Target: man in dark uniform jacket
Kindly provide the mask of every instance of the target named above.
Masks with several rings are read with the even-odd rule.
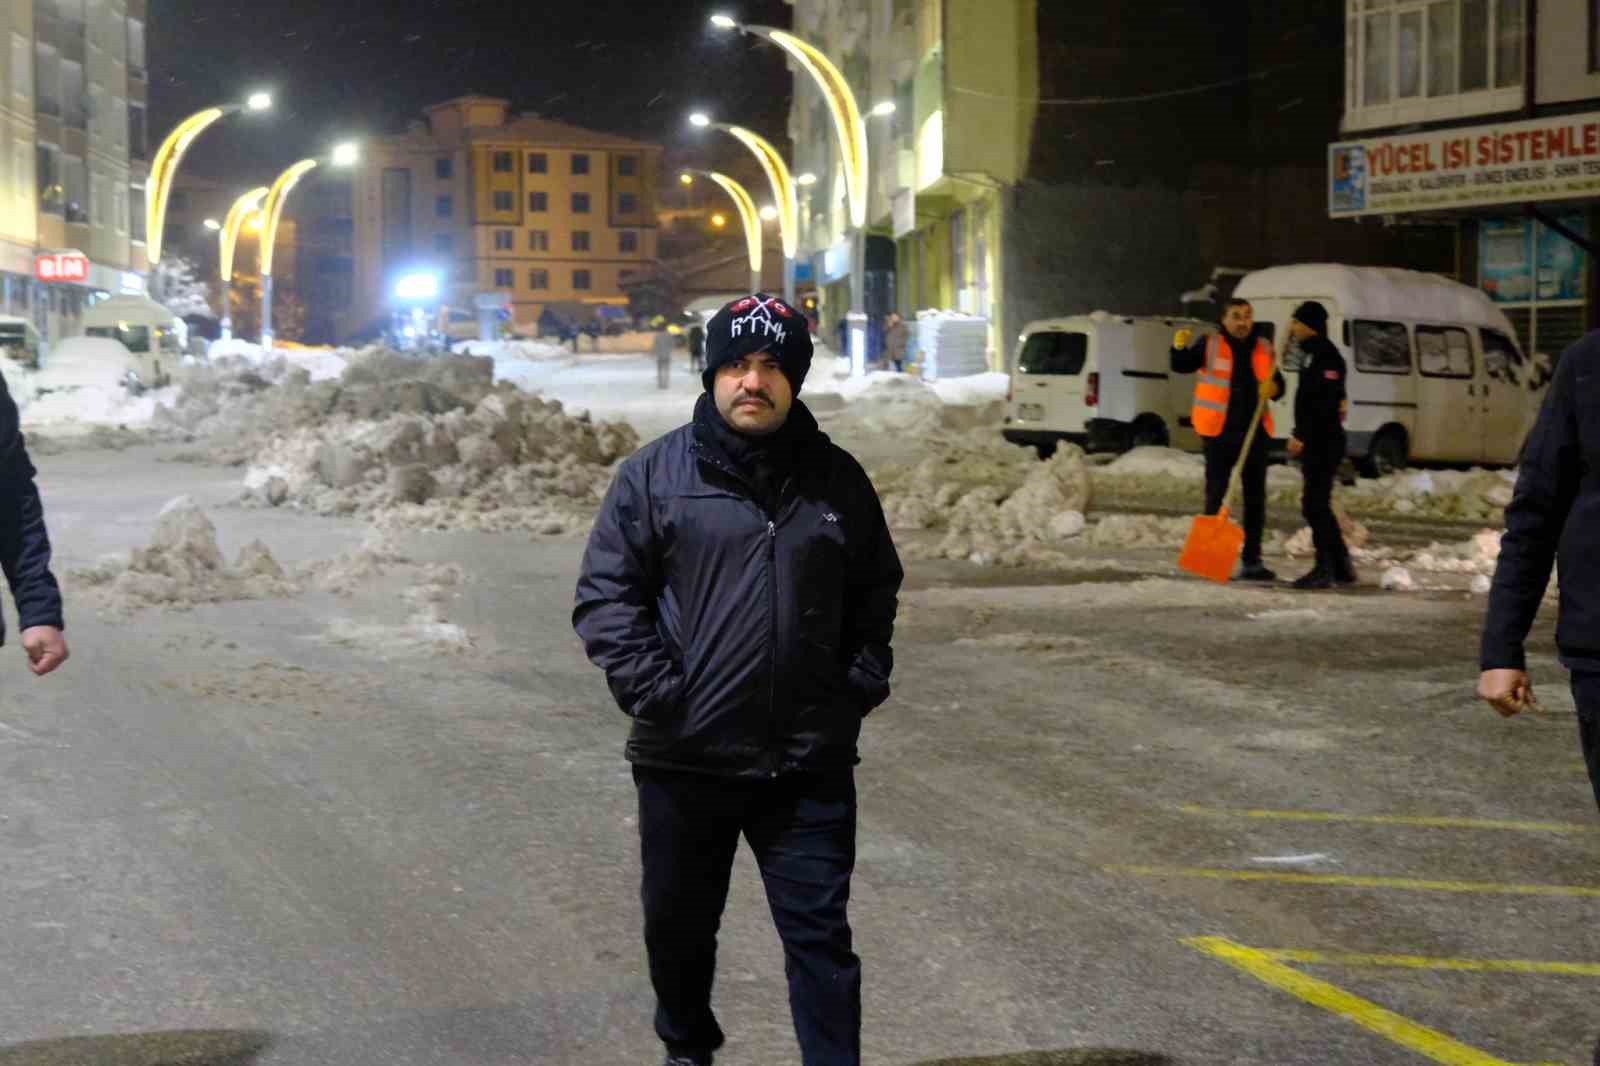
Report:
[[[1308,300],[1294,311],[1290,329],[1304,357],[1295,402],[1295,426],[1288,446],[1290,457],[1300,459],[1303,476],[1302,513],[1311,528],[1317,558],[1312,570],[1293,582],[1296,589],[1326,589],[1338,584],[1355,584],[1356,577],[1331,501],[1332,486],[1347,446],[1343,420],[1347,405],[1345,360],[1326,336],[1328,314],[1322,304]]]
[[[16,605],[20,643],[35,676],[47,675],[67,660],[69,652],[63,633],[63,607],[58,584],[50,569],[51,549],[40,496],[34,478],[36,471],[28,454],[20,427],[19,410],[0,378],[0,564]],[[0,642],[5,635],[0,625]]]

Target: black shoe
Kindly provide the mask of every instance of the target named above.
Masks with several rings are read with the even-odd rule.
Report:
[[[1303,590],[1320,590],[1333,588],[1335,583],[1333,576],[1319,564],[1311,571],[1291,583],[1293,588]]]
[[[1278,580],[1277,574],[1259,561],[1243,564],[1234,576],[1233,581],[1273,583]]]

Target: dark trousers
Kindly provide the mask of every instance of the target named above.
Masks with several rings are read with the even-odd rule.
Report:
[[[1301,464],[1304,483],[1302,498],[1302,513],[1312,532],[1318,565],[1332,571],[1348,553],[1331,502],[1332,487],[1343,456],[1343,448],[1308,448],[1302,453]]]
[[[1587,770],[1595,796],[1597,806],[1600,806],[1600,673],[1575,673],[1571,674],[1571,687],[1577,711],[1580,741]]]
[[[1259,564],[1262,560],[1262,542],[1265,523],[1267,454],[1267,439],[1264,430],[1258,431],[1240,475],[1243,505],[1242,525],[1245,535],[1242,559],[1243,564]],[[1217,437],[1204,439],[1206,492],[1205,514],[1215,514],[1222,507],[1232,469],[1240,454],[1243,444],[1243,436],[1225,434]]]
[[[787,775],[771,780],[747,781],[635,766],[633,773],[639,797],[644,927],[650,975],[657,999],[655,1028],[670,1052],[704,1061],[725,1039],[711,1008],[718,927],[727,897],[733,859],[741,833],[749,843],[762,876],[771,913],[784,948],[791,1011],[805,1066],[859,1066],[861,971],[846,913],[855,854],[856,804],[853,770]]]

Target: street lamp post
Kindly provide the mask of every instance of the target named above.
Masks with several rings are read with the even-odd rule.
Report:
[[[708,178],[720,186],[734,202],[743,223],[747,244],[747,249],[751,273],[751,293],[762,291],[762,261],[763,249],[761,217],[753,199],[742,185],[728,176],[715,172],[690,169],[682,173],[692,175],[696,174]]]
[[[231,288],[236,248],[240,231],[248,218],[257,216],[261,203],[269,193],[270,189],[264,186],[252,190],[239,197],[230,208],[219,230],[219,270],[222,283],[222,296],[223,306],[221,326],[222,340],[232,339]]]
[[[789,32],[773,27],[743,23],[720,13],[711,17],[712,24],[721,29],[732,29],[768,41],[786,52],[814,81],[828,105],[838,139],[845,180],[851,228],[850,297],[846,319],[849,327],[852,374],[865,374],[867,316],[865,310],[865,255],[868,202],[868,145],[866,129],[855,96],[842,72],[816,47]]]
[[[713,128],[727,133],[741,142],[755,155],[767,177],[774,197],[784,258],[783,299],[791,305],[795,304],[796,260],[798,249],[798,197],[795,182],[790,169],[777,149],[766,139],[744,127],[713,121],[703,114],[695,113],[689,121],[698,128]]]
[[[261,347],[270,348],[273,342],[272,318],[273,296],[273,250],[286,199],[306,174],[320,165],[320,159],[303,159],[292,165],[281,174],[268,192],[261,210],[263,221],[260,249],[261,285]],[[349,143],[339,145],[332,154],[331,161],[334,166],[343,168],[355,166],[359,159],[359,148]]]
[[[208,108],[190,116],[178,124],[167,137],[152,157],[149,177],[146,184],[146,247],[148,263],[153,267],[159,261],[162,253],[164,220],[174,177],[185,153],[202,132],[226,115],[239,112],[261,112],[271,109],[271,96],[265,93],[253,93],[245,103]]]

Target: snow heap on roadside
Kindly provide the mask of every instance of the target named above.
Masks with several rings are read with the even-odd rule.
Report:
[[[110,556],[91,568],[72,572],[71,576],[99,590],[108,608],[121,614],[144,607],[186,608],[201,603],[280,597],[297,594],[301,589],[259,539],[242,546],[233,565],[228,565],[218,542],[215,527],[191,497],[181,496],[169,502],[161,511],[148,545],[124,555]]]
[[[1489,470],[1476,468],[1469,470],[1428,470],[1406,471],[1376,479],[1363,479],[1341,490],[1350,506],[1364,513],[1386,513],[1422,517],[1471,519],[1493,521],[1498,519],[1511,498],[1516,475],[1514,470]]]
[[[93,443],[99,443],[104,431],[118,426],[133,429],[147,425],[162,404],[172,402],[179,390],[173,386],[133,395],[124,383],[128,360],[127,350],[118,342],[105,338],[77,337],[60,342],[45,357],[40,368],[32,369],[6,360],[2,365],[6,386],[18,406],[23,430],[31,436],[42,433],[56,439],[96,437]]]
[[[246,499],[269,506],[287,504],[325,515],[368,514],[384,527],[497,531],[522,530],[550,535],[587,529],[611,479],[613,465],[637,449],[638,435],[627,423],[591,423],[586,416],[566,416],[560,404],[502,385],[470,406],[460,405],[441,411],[408,410],[376,420],[347,417],[295,429],[273,439],[258,454],[245,476]]]
[[[819,418],[826,430],[853,440],[865,435],[905,436],[968,431],[983,428],[999,442],[999,426],[1003,411],[1005,389],[991,379],[1004,379],[1004,375],[982,375],[947,380],[936,386],[904,373],[878,371],[854,378],[836,378],[825,368],[819,380],[808,374],[802,398]]]

